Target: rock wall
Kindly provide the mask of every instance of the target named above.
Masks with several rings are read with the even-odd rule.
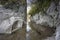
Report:
[[[60,35],[60,30],[59,29],[60,29],[59,25],[60,25],[60,21],[59,20],[60,20],[60,1],[58,2],[57,5],[56,4],[55,2],[51,2],[50,6],[49,7],[45,13],[45,14],[41,12],[37,13],[34,15],[33,16],[32,15],[30,19],[31,21],[30,21],[30,26],[32,30],[36,31],[40,35],[40,37],[42,37],[42,40],[60,40],[59,38],[60,38],[59,35]],[[32,37],[34,36],[35,39],[35,35],[33,35]],[[38,37],[36,37],[36,38],[38,38]],[[37,36],[37,33],[36,36]],[[39,39],[36,39],[39,40]],[[46,34],[48,34],[46,35]],[[34,33],[33,33],[34,34]],[[42,35],[42,36],[41,35]]]
[[[25,38],[26,34],[25,36],[26,28],[26,23],[25,25],[26,19],[26,10],[25,12],[26,8],[26,1],[24,0],[19,0],[21,1],[17,0],[10,0],[12,1],[6,0],[2,0],[4,1],[0,0],[0,40],[25,40]]]

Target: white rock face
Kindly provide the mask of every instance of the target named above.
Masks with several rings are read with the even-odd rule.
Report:
[[[24,7],[21,6],[18,12],[16,12],[10,9],[6,9],[1,6],[0,7],[0,33],[11,33],[12,31],[13,25],[17,20],[18,24],[17,23],[16,28],[21,28],[24,20]]]
[[[48,26],[49,25],[51,27],[53,27],[53,19],[50,17],[46,15],[41,15],[37,14],[33,16],[32,19],[32,20],[36,22],[36,24],[39,24]]]

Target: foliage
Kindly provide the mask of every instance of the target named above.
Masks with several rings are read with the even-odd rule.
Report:
[[[16,4],[17,1],[23,4],[27,1],[25,0],[0,0],[0,4],[4,5],[6,3],[11,3],[15,2]]]
[[[43,12],[47,10],[51,2],[51,0],[37,0],[35,3],[34,5],[33,3],[34,7],[33,5],[29,13],[31,15],[33,15],[40,12],[40,11]]]
[[[4,8],[9,9],[15,10],[15,12],[18,12],[20,6],[24,6],[26,3],[26,1],[24,0],[0,0],[0,4],[3,5]]]

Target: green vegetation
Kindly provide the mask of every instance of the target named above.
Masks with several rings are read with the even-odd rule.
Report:
[[[19,8],[21,5],[25,5],[26,3],[26,1],[24,0],[0,0],[0,4],[4,6],[2,7],[6,7],[4,8],[15,10],[17,12]]]
[[[33,15],[40,12],[43,12],[47,10],[51,2],[51,0],[38,0],[34,3],[36,4],[32,4],[35,6],[32,6],[32,8],[29,13],[31,15]]]
[[[27,2],[24,0],[0,0],[0,4],[5,5],[7,3],[8,4],[12,3],[16,3],[19,2],[17,3],[21,2],[19,3],[24,4]]]
[[[16,0],[0,0],[0,4],[5,5],[7,2],[7,4],[18,1]]]
[[[51,2],[55,2],[56,6],[57,4],[58,6],[59,0],[36,0],[36,2],[32,3],[31,7],[32,7],[29,13],[31,16],[37,13],[41,12],[41,14],[46,13],[46,11],[49,7],[51,3]]]

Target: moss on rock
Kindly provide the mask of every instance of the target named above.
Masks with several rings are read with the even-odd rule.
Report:
[[[34,5],[33,3],[34,7],[33,5],[29,13],[31,15],[33,15],[37,13],[46,11],[48,8],[51,2],[51,0],[37,0],[35,3]]]

